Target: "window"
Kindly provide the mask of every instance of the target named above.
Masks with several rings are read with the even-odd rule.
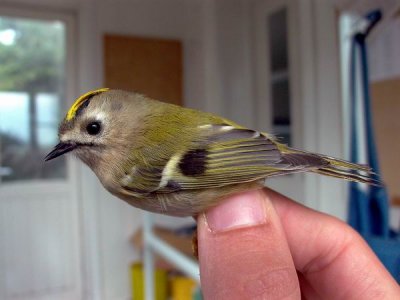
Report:
[[[57,142],[57,129],[60,119],[65,96],[66,82],[65,68],[66,64],[66,25],[60,20],[41,20],[0,16],[0,181],[7,182],[18,180],[65,178],[66,174],[66,163],[65,158],[60,158],[50,165],[43,163],[43,158]]]
[[[291,133],[290,98],[289,67],[289,59],[287,17],[287,9],[283,8],[268,16],[267,26],[269,33],[270,57],[270,64],[271,80],[269,84],[271,85],[272,113],[272,131],[279,137],[281,142],[291,145],[292,141]]]

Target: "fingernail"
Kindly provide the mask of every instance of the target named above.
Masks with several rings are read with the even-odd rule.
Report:
[[[209,210],[205,215],[208,226],[212,232],[220,232],[258,225],[265,223],[266,219],[265,209],[262,197],[259,191],[251,191],[232,196],[217,206]]]

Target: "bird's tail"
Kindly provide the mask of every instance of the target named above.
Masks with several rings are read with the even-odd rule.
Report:
[[[351,181],[365,183],[378,186],[382,186],[383,184],[378,178],[371,168],[367,165],[358,164],[328,156],[295,149],[284,146],[280,143],[279,147],[284,161],[288,162],[293,166],[302,166],[304,167],[303,171],[307,171],[315,173],[329,176],[344,179]]]
[[[358,164],[335,158],[323,155],[320,155],[323,159],[329,163],[325,166],[317,169],[311,170],[312,172],[320,174],[348,180],[358,182],[365,183],[378,186],[382,186],[384,184],[376,178],[375,174],[371,168],[367,165]]]

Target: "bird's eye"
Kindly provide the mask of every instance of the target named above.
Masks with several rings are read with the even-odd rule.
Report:
[[[94,122],[90,122],[86,127],[86,130],[89,135],[96,135],[100,133],[101,129],[101,123],[97,121],[92,121]]]

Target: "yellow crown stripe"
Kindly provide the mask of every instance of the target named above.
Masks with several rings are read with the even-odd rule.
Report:
[[[101,93],[109,90],[109,88],[101,88],[96,90],[90,91],[77,98],[67,113],[66,118],[67,121],[71,120],[75,115],[80,106],[90,97]]]

